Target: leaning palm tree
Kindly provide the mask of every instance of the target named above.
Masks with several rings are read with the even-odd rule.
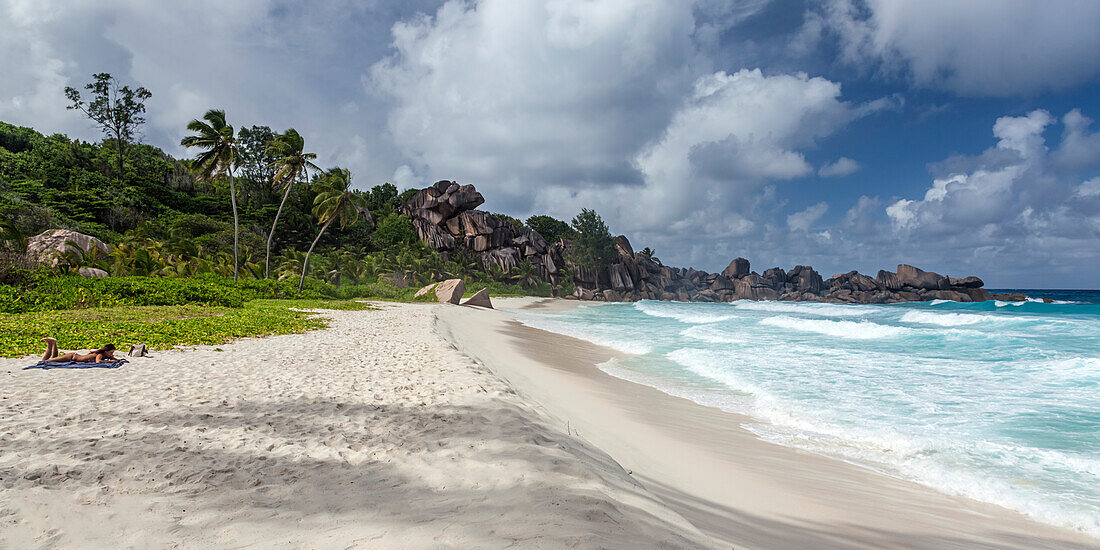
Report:
[[[335,221],[339,220],[339,226],[343,228],[357,223],[364,211],[369,216],[364,198],[350,190],[350,172],[346,169],[334,168],[325,173],[320,180],[317,180],[318,192],[314,200],[314,206],[313,213],[322,225],[321,229],[308,250],[304,262],[298,291],[301,293],[309,266],[309,258],[315,246],[327,228]]]
[[[279,157],[270,165],[277,169],[272,185],[284,187],[284,193],[267,239],[265,266],[265,278],[270,278],[270,265],[271,249],[274,233],[283,208],[294,184],[300,178],[308,180],[308,170],[322,171],[311,161],[317,158],[317,154],[304,152],[304,138],[294,129],[288,129],[285,133],[279,136],[269,144],[268,149]]]
[[[200,180],[209,182],[220,176],[228,175],[230,184],[230,194],[234,223],[234,243],[233,268],[234,280],[238,280],[238,257],[239,225],[235,192],[234,167],[237,144],[233,127],[227,124],[225,111],[212,109],[205,113],[203,120],[192,120],[186,128],[196,134],[181,139],[181,145],[185,147],[196,147],[201,150],[192,163],[192,167],[198,174]]]

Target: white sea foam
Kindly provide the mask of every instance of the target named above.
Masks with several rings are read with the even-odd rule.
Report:
[[[995,300],[993,304],[997,307],[1016,306],[1016,307],[1024,305],[1027,302],[1023,301],[1005,301]]]
[[[720,355],[709,351],[690,348],[682,348],[669,353],[668,358],[682,365],[695,374],[722,384],[733,390],[753,395],[756,400],[767,400],[771,397],[760,387],[739,376],[732,360],[723,361],[719,359]],[[741,410],[736,412],[744,413],[749,411]]]
[[[656,376],[643,374],[624,366],[619,359],[613,358],[595,366],[601,370],[615,377],[658,389],[670,395],[686,399],[703,405],[717,408],[730,412],[743,413],[749,409],[748,403],[751,397],[744,395],[733,395],[723,392],[710,391],[694,387],[688,387],[682,384],[674,384],[663,378]]]
[[[944,493],[961,496],[1014,509],[1043,522],[1079,530],[1100,538],[1100,517],[1091,511],[1057,499],[1044,499],[1039,488],[1028,484],[1018,485],[991,476],[981,469],[958,468],[968,450],[942,441],[922,441],[900,434],[854,434],[850,429],[838,429],[813,422],[791,421],[791,415],[778,411],[770,416],[772,424],[754,424],[745,426],[763,439],[784,445],[798,447],[829,455],[842,457],[863,465],[923,484]],[[1096,461],[1081,459],[1054,452],[1023,456],[1021,460],[1033,461],[1028,466],[1036,469],[1065,468],[1095,476]],[[1019,457],[1017,449],[998,449],[1000,456]],[[1022,464],[1011,464],[1016,469]],[[954,468],[947,463],[957,463]]]
[[[935,306],[947,303],[952,303],[954,302],[950,300],[936,299],[930,302],[930,306]]]
[[[909,334],[912,330],[907,328],[884,325],[868,321],[855,322],[851,321],[838,321],[818,319],[807,319],[784,316],[767,317],[759,322],[762,324],[792,330],[821,334],[840,338],[861,340],[899,337]]]
[[[1044,299],[1033,298],[1031,297],[1026,297],[1025,300],[1029,303],[1060,304],[1064,305],[1071,304],[1076,304],[1080,302],[1061,300],[1051,300],[1048,302]]]
[[[1040,363],[1034,366],[1034,374],[1047,379],[1055,378],[1061,381],[1068,381],[1073,382],[1080,386],[1091,386],[1100,385],[1100,358],[1071,357],[1073,358],[1054,359]]]
[[[934,325],[945,327],[953,327],[977,324],[985,322],[994,322],[1002,319],[992,315],[987,315],[963,313],[938,313],[934,312],[913,310],[909,311],[902,315],[900,321],[904,323],[912,323]]]
[[[601,366],[606,372],[708,405],[752,416],[766,422],[745,426],[765,439],[841,458],[951,493],[1013,508],[1042,521],[1100,535],[1100,441],[1088,425],[1099,415],[1100,359],[1095,352],[1100,320],[1086,309],[1070,313],[1067,307],[990,312],[977,309],[975,304],[939,303],[934,307],[739,302],[734,304],[678,304],[610,305],[607,316],[577,315],[567,333],[599,343],[610,341],[621,349],[642,339],[648,355]],[[711,321],[729,311],[735,317],[727,322]],[[687,324],[672,323],[655,317],[678,319]]]
[[[723,313],[712,310],[722,306],[711,306],[708,311],[701,311],[698,306],[685,306],[685,304],[673,304],[657,302],[640,301],[634,304],[634,308],[652,317],[670,318],[687,324],[700,324],[718,322],[732,319],[736,315],[729,313]]]
[[[860,305],[820,304],[809,302],[786,302],[741,300],[733,303],[734,307],[745,310],[780,313],[791,313],[833,317],[846,317],[863,316],[873,313],[873,309]]]
[[[540,316],[516,314],[514,318],[526,326],[572,337],[634,355],[643,355],[652,351],[652,346],[629,335],[627,330],[617,330],[609,328],[600,329],[587,324],[562,321]]]
[[[717,330],[705,325],[697,325],[688,328],[680,332],[681,335],[687,337],[712,343],[740,343],[746,341],[746,337],[744,336],[729,332]]]

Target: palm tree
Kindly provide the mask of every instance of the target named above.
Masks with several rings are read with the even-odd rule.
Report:
[[[200,180],[209,182],[220,176],[228,175],[230,183],[230,193],[234,224],[234,247],[233,268],[234,280],[238,280],[238,258],[239,224],[236,201],[234,171],[237,144],[233,127],[227,124],[225,111],[212,109],[205,113],[203,120],[192,120],[186,128],[196,134],[181,139],[181,145],[185,147],[197,147],[202,150],[193,161],[192,166],[198,173]]]
[[[271,249],[274,233],[284,205],[295,182],[300,178],[308,180],[308,170],[322,170],[311,161],[317,158],[317,154],[304,152],[304,138],[294,129],[288,129],[285,134],[279,136],[269,144],[268,148],[277,155],[278,159],[270,165],[277,169],[272,185],[285,187],[284,193],[268,236],[265,264],[265,278],[270,278],[270,259]]]
[[[315,198],[313,213],[322,225],[321,229],[308,250],[304,262],[298,291],[301,292],[309,265],[309,258],[314,248],[327,228],[335,221],[339,220],[339,226],[343,228],[357,223],[364,211],[369,215],[364,198],[350,190],[350,173],[347,169],[335,168],[326,173],[318,182],[318,193]]]
[[[529,288],[537,285],[539,282],[533,263],[529,260],[524,259],[520,261],[509,273],[510,280],[524,288]]]
[[[0,243],[10,247],[15,252],[21,254],[27,249],[27,239],[21,230],[11,221],[4,220],[0,222]]]
[[[58,268],[64,271],[78,271],[82,268],[90,268],[103,269],[109,266],[106,258],[101,249],[95,246],[91,246],[86,250],[74,241],[66,241],[66,247],[60,251],[55,251],[55,255],[59,261]]]

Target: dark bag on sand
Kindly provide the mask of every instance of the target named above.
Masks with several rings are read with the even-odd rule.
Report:
[[[76,369],[99,368],[117,368],[129,361],[124,359],[120,359],[112,362],[102,362],[98,363],[90,362],[61,362],[41,361],[35,365],[26,367],[22,370],[35,369],[42,369],[46,370],[55,369]]]
[[[133,357],[144,357],[148,355],[147,346],[143,343],[132,344],[128,352],[128,356]]]

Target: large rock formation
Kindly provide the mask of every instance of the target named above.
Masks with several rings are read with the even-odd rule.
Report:
[[[529,228],[516,226],[504,219],[475,208],[484,203],[484,197],[470,185],[462,185],[449,181],[439,181],[430,187],[420,190],[402,205],[401,212],[410,217],[419,238],[432,249],[446,255],[458,250],[475,253],[485,269],[495,266],[506,272],[516,267],[522,260],[529,260],[542,280],[555,281],[560,268],[565,265],[561,244],[549,245],[541,234]]]
[[[39,263],[43,263],[53,266],[58,265],[60,256],[68,250],[75,250],[70,244],[74,244],[84,251],[89,251],[94,248],[99,249],[99,253],[105,256],[111,252],[108,245],[94,237],[66,229],[54,229],[45,231],[28,239],[26,253],[28,257]]]
[[[741,299],[836,302],[841,303],[886,303],[941,299],[967,302],[989,300],[990,296],[979,277],[951,278],[904,264],[898,266],[896,272],[880,271],[875,278],[854,271],[836,275],[826,280],[810,266],[799,265],[786,272],[778,267],[765,270],[762,275],[752,271],[748,260],[736,257],[720,274],[661,265],[645,254],[635,252],[626,236],[615,237],[616,258],[609,265],[596,269],[574,264],[564,254],[568,242],[549,243],[535,230],[516,226],[504,219],[476,209],[485,199],[471,186],[441,181],[418,192],[403,205],[401,211],[410,217],[420,238],[434,250],[447,254],[461,249],[476,254],[485,268],[494,265],[507,272],[524,260],[530,261],[541,279],[552,283],[567,282],[574,284],[573,298],[585,300],[630,301],[645,299],[686,301],[727,302]],[[562,268],[568,266],[573,275],[571,281],[562,281]]]

